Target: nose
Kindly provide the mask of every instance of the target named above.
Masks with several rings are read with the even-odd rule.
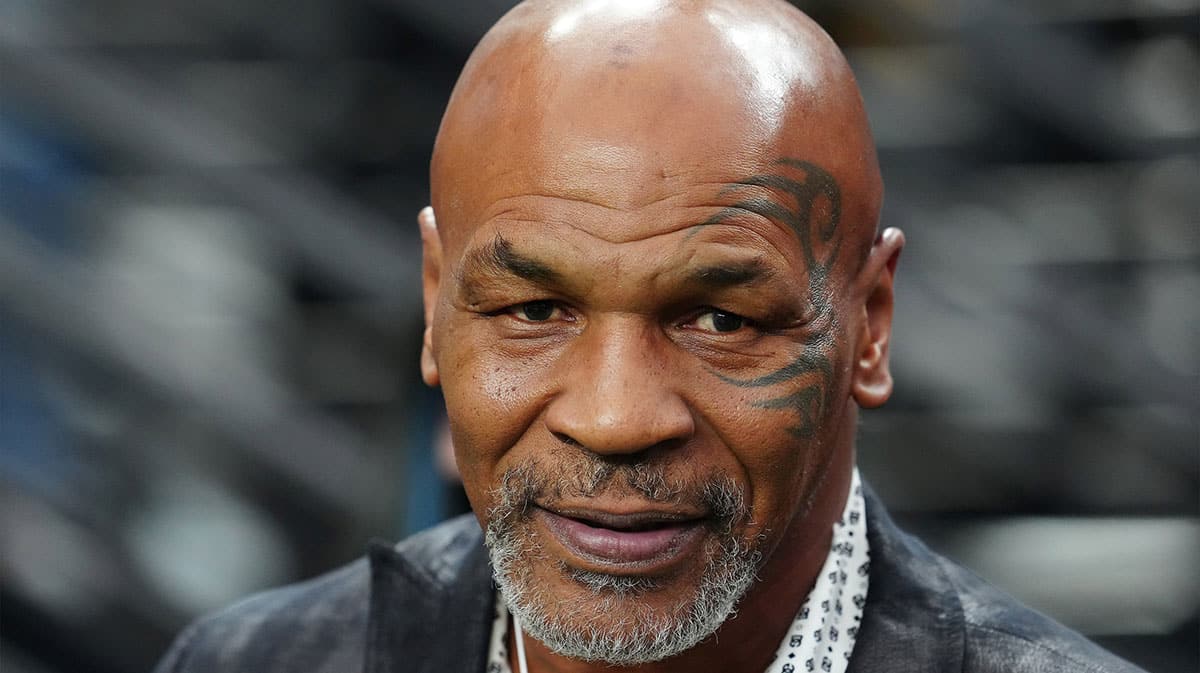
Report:
[[[655,448],[681,444],[693,435],[695,428],[692,411],[672,384],[677,378],[671,368],[669,346],[655,328],[626,325],[592,325],[580,335],[565,355],[559,392],[547,409],[545,420],[548,429],[558,437],[598,454],[633,454]]]

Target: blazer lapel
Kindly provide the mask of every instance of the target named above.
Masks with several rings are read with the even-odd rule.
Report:
[[[862,623],[849,667],[849,673],[874,673],[880,671],[895,673],[915,673],[960,672],[963,666],[964,628],[963,609],[957,593],[942,569],[938,560],[921,542],[899,530],[876,495],[864,485],[868,523],[871,563],[868,596]]]
[[[407,559],[390,546],[379,544],[372,547],[369,554],[371,563],[371,592],[363,673],[483,673],[494,614],[494,589],[485,548],[480,543],[465,556],[463,565],[446,581]],[[414,660],[413,652],[426,653]]]

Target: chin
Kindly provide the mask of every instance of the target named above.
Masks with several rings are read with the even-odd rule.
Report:
[[[709,535],[700,553],[691,555],[692,564],[665,575],[608,572],[587,568],[550,556],[546,544],[527,524],[507,527],[488,525],[487,539],[494,575],[510,611],[518,617],[525,632],[562,657],[620,666],[630,666],[666,659],[693,648],[714,633],[734,613],[738,603],[754,583],[762,553],[738,541],[736,537]]]

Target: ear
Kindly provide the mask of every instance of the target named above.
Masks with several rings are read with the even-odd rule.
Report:
[[[897,228],[887,228],[879,235],[874,243],[859,278],[866,285],[862,320],[857,341],[851,391],[860,408],[873,408],[883,405],[893,393],[893,382],[889,367],[888,350],[892,326],[894,299],[894,280],[897,263],[905,242],[904,234]]]
[[[424,321],[425,326],[420,361],[422,378],[427,385],[434,387],[439,385],[440,379],[433,349],[433,320],[439,292],[442,262],[442,247],[432,207],[425,207],[418,213],[418,221],[422,243],[422,266]]]

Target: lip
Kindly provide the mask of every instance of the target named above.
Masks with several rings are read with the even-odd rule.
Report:
[[[706,528],[702,519],[669,513],[643,512],[620,514],[600,511],[580,510],[552,511],[538,506],[535,515],[558,543],[580,562],[572,565],[595,566],[606,572],[635,571],[641,574],[664,571],[688,558],[705,535]]]

